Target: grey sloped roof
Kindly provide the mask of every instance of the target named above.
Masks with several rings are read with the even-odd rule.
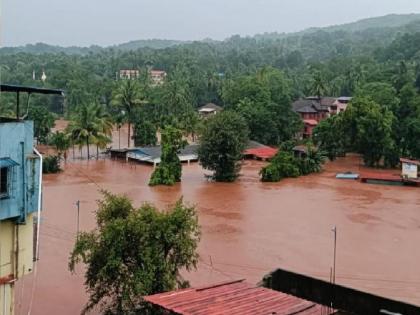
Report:
[[[330,97],[324,97],[319,100],[317,97],[309,97],[305,99],[300,99],[292,103],[292,107],[295,112],[302,113],[315,113],[321,111],[328,111],[329,107],[334,104],[336,98]]]
[[[312,112],[316,113],[317,111],[317,107],[320,107],[319,103],[316,102],[316,101],[308,99],[302,99],[295,101],[292,105],[292,109],[296,112],[301,112],[305,113]]]
[[[142,147],[136,148],[135,152],[143,154],[149,156],[153,159],[156,159],[161,157],[161,146],[151,146],[147,147]],[[179,155],[192,155],[197,154],[198,146],[199,145],[188,145],[183,149],[181,150]]]

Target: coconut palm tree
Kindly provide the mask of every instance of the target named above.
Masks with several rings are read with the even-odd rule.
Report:
[[[310,89],[312,94],[318,97],[318,99],[322,99],[320,98],[328,93],[327,86],[327,85],[323,76],[321,72],[319,71],[315,71],[312,78],[312,81]]]
[[[56,149],[60,158],[64,153],[64,158],[66,161],[67,157],[66,152],[69,149],[70,145],[70,141],[68,133],[57,131],[56,132],[52,134],[50,142]]]
[[[112,142],[111,138],[113,127],[113,122],[111,116],[104,109],[104,107],[96,103],[94,107],[95,115],[95,130],[93,134],[94,139],[92,140],[96,143],[97,154],[96,158],[99,159],[99,148],[104,149],[108,143]]]
[[[112,103],[116,106],[121,107],[126,113],[126,117],[128,125],[128,147],[130,147],[131,131],[131,125],[133,121],[133,112],[135,107],[143,103],[141,96],[141,90],[138,81],[134,80],[122,80],[114,92]]]
[[[99,128],[96,115],[96,104],[88,104],[80,107],[77,112],[72,121],[70,121],[68,128],[68,132],[70,133],[73,143],[77,143],[81,147],[84,143],[87,147],[87,158],[90,159],[90,144],[94,138],[95,133],[97,133]]]

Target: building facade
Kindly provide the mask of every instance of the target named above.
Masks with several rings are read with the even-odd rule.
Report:
[[[304,128],[301,133],[301,138],[308,138],[312,136],[313,130],[321,120],[325,119],[331,116],[342,112],[346,110],[348,104],[351,100],[351,97],[341,97],[337,98],[331,97],[308,97],[304,99],[300,99],[296,101],[292,104],[292,108],[295,112],[299,114],[304,124]]]
[[[14,298],[14,287],[15,281],[32,271],[34,259],[34,213],[40,210],[42,173],[41,156],[34,150],[33,143],[34,139],[33,122],[6,118],[0,118],[0,313],[6,315],[13,314]]]
[[[159,85],[163,84],[166,78],[167,74],[165,71],[161,70],[150,70],[149,74],[151,79],[152,85]]]
[[[140,75],[140,71],[135,69],[121,69],[119,73],[119,78],[122,79],[138,79]]]

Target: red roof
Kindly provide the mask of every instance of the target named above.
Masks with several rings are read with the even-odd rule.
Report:
[[[316,120],[312,119],[304,119],[304,121],[303,119],[304,123],[312,126],[316,126],[318,123]]]
[[[258,148],[253,148],[247,149],[244,151],[244,155],[252,155],[259,158],[265,159],[269,159],[273,157],[277,154],[278,150],[279,149],[268,147],[262,147]]]
[[[148,296],[144,298],[146,301],[178,314],[185,315],[221,315],[225,314],[234,315],[266,315],[270,314],[283,315],[316,315],[323,314],[327,315],[334,314],[336,311],[315,303],[305,300],[280,292],[269,289],[248,284],[241,280],[196,289],[192,288]]]
[[[403,158],[400,158],[400,162],[402,163],[406,163],[411,164],[420,165],[420,161]]]

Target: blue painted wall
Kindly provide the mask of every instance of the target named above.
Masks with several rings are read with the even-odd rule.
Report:
[[[0,220],[12,219],[16,219],[24,222],[27,214],[37,211],[38,204],[39,172],[40,160],[33,152],[33,136],[34,134],[32,121],[5,122],[0,122],[0,158],[9,158],[20,164],[11,169],[9,197],[0,199]]]

